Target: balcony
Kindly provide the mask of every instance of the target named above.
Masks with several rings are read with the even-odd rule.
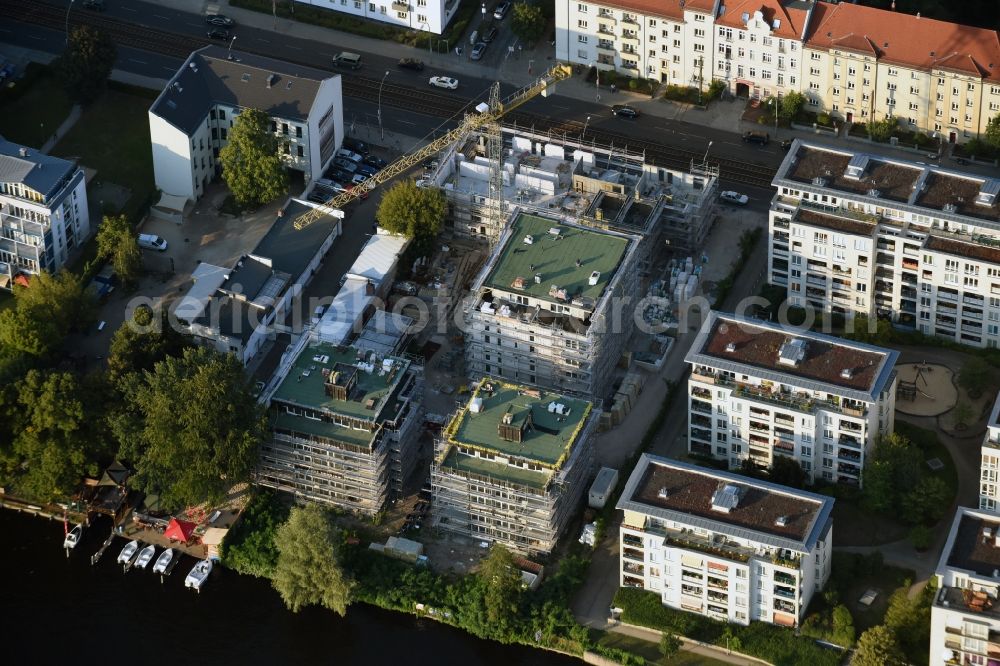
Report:
[[[731,544],[720,535],[713,538],[703,537],[696,535],[692,532],[677,531],[658,527],[647,527],[643,531],[664,538],[667,544],[676,547],[695,551],[722,559],[746,562],[753,556],[755,550]]]
[[[778,566],[795,569],[799,569],[801,565],[801,556],[789,551],[782,549],[782,550],[774,554],[771,559],[772,563]]]
[[[640,551],[635,550],[630,548],[623,548],[622,555],[624,559],[629,560],[640,563],[644,563],[645,561],[644,554]]]
[[[707,594],[708,600],[712,602],[724,604],[728,604],[728,597],[727,595],[716,592],[710,590]]]
[[[915,271],[918,270],[919,263],[916,259],[912,259],[904,257],[902,261],[902,268],[905,270]]]
[[[391,3],[391,6],[394,11],[404,12],[408,12],[410,9],[409,5],[405,2],[401,2],[397,0]]]
[[[795,604],[789,602],[781,599],[774,599],[773,606],[774,610],[789,613],[795,613]]]
[[[625,545],[632,546],[639,548],[643,548],[643,541],[640,537],[630,534],[626,533],[622,535],[622,540]]]
[[[724,579],[720,579],[710,576],[708,578],[708,587],[713,589],[724,590],[728,590],[728,581]]]
[[[861,441],[857,438],[845,435],[842,435],[837,439],[839,446],[844,447],[850,447],[855,448],[860,450],[862,447]]]
[[[861,456],[860,453],[856,453],[846,449],[840,448],[838,451],[838,459],[849,462],[853,464],[860,464],[861,460]]]
[[[623,566],[623,570],[628,573],[636,574],[641,576],[644,575],[644,565],[639,564],[630,562],[625,562]]]
[[[600,41],[596,46],[597,51],[607,54],[612,56],[617,53],[613,43],[602,41]]]
[[[860,477],[861,471],[859,466],[855,464],[849,463],[838,463],[837,469],[839,474],[844,474],[855,477]]]
[[[788,220],[780,218],[775,218],[772,223],[775,229],[789,229],[789,224]]]
[[[620,36],[620,38],[622,45],[630,45],[635,48],[639,48],[639,38],[637,33],[630,31],[625,31],[623,30]]]
[[[733,389],[735,395],[749,399],[772,404],[790,410],[809,413],[816,409],[822,409],[839,412],[850,416],[861,417],[866,414],[866,408],[861,403],[857,406],[845,403],[841,404],[816,399],[805,393],[773,392],[751,385],[735,382],[721,375],[709,375],[692,373],[691,378],[701,382],[707,380],[716,385]],[[751,414],[756,408],[762,415],[768,412],[755,407],[750,407]]]
[[[775,582],[784,585],[788,585],[794,587],[797,585],[797,581],[796,577],[784,572],[779,571],[774,573],[774,578]]]
[[[712,400],[712,394],[710,390],[702,387],[694,386],[691,390],[691,395],[698,398],[705,400]]]
[[[795,423],[795,418],[781,413],[775,412],[774,415],[774,421],[776,425],[783,425],[789,427],[794,427]]]
[[[623,576],[623,587],[631,587],[640,589],[644,589],[644,582],[640,579],[635,578],[628,576]]]
[[[863,425],[855,422],[843,420],[840,423],[840,429],[846,431],[860,433],[863,429]]]
[[[776,596],[795,601],[797,597],[796,592],[794,588],[790,589],[786,587],[778,586],[773,587],[773,591]]]
[[[692,411],[697,412],[708,415],[712,415],[712,406],[708,403],[704,402],[700,400],[692,399],[691,402],[691,407]]]

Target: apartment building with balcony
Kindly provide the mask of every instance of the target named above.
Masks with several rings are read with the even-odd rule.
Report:
[[[843,121],[861,123],[893,116],[907,129],[936,133],[944,139],[953,142],[969,139],[983,132],[989,119],[1000,113],[1000,40],[996,31],[952,23],[850,3],[833,4],[818,2],[815,8],[804,47],[800,90],[808,97],[808,110],[826,112]]]
[[[70,253],[85,242],[91,233],[85,177],[83,170],[72,161],[47,155],[35,149],[10,142],[0,137],[0,289],[11,290],[16,281],[26,284],[29,277],[42,271],[53,273],[65,265]]]
[[[933,666],[996,663],[1000,658],[1000,516],[965,507],[958,507],[935,573],[939,588],[931,608],[931,628],[929,652],[929,664]]]
[[[730,623],[747,624],[754,620],[789,627],[799,627],[811,599],[829,580],[833,548],[832,498],[644,453],[630,476],[617,507],[625,513],[620,530],[620,586],[641,588],[659,594],[663,605]]]
[[[981,472],[979,499],[979,510],[1000,513],[1000,394],[997,398],[994,404],[987,424],[987,428],[981,448]]]
[[[509,224],[473,284],[465,313],[466,368],[472,377],[494,376],[498,379],[591,397],[602,397],[611,387],[611,376],[634,326],[632,312],[639,290],[636,254],[642,236],[583,226],[570,221],[515,211],[513,221]]]
[[[278,60],[212,45],[193,52],[170,80],[148,111],[156,186],[164,193],[195,201],[203,195],[207,186],[221,171],[218,152],[226,145],[236,117],[243,109],[254,108],[262,110],[271,118],[271,130],[279,141],[279,150],[288,169],[301,175],[306,184],[319,177],[344,137],[341,80],[339,75]]]
[[[371,517],[383,510],[390,499],[402,496],[403,487],[416,470],[421,422],[422,375],[404,358],[314,341],[303,346],[293,363],[283,367],[286,373],[270,397],[268,416],[272,437],[260,447],[256,483],[292,494],[299,501],[315,502]]]
[[[774,96],[780,97],[789,92],[798,91],[801,81],[803,39],[816,3],[809,0],[736,0],[725,4],[725,11],[716,18],[712,70],[708,80],[723,80],[732,94],[742,97],[764,99]]]
[[[360,18],[389,24],[396,27],[428,32],[434,35],[441,35],[455,14],[460,4],[460,0],[294,0],[300,4],[308,5]]]
[[[560,60],[596,67],[600,71],[624,72],[634,77],[651,78],[666,84],[707,87],[712,78],[713,19],[718,11],[722,0],[665,0],[658,2],[643,0],[621,0],[593,2],[582,2],[578,0],[557,0],[556,5],[556,56]]]
[[[793,145],[772,181],[777,190],[769,212],[769,282],[787,287],[788,304],[852,316],[856,313],[891,318],[895,325],[978,347],[996,346],[1000,337],[1000,179],[976,175],[942,167],[800,142]]]
[[[762,468],[771,467],[777,455],[796,459],[810,480],[860,485],[865,461],[877,437],[893,431],[898,352],[778,324],[711,311],[684,360],[692,367],[688,382],[688,413],[689,451],[724,461],[734,470],[747,460]]]
[[[476,539],[499,542],[516,551],[532,555],[549,553],[579,506],[593,467],[592,439],[599,416],[589,401],[571,398],[561,394],[510,383],[487,377],[480,382],[467,405],[454,415],[436,443],[432,468],[432,523],[440,529]]]

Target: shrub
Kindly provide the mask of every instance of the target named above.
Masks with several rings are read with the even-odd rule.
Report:
[[[593,652],[605,658],[625,666],[644,666],[647,662],[643,657],[633,654],[625,650],[618,648],[599,645],[593,646]]]
[[[821,113],[816,116],[816,121],[818,125],[825,126],[832,126],[832,120],[828,113]]]
[[[909,536],[912,544],[916,550],[923,552],[929,548],[933,540],[933,534],[932,529],[924,525],[917,525],[911,529]]]

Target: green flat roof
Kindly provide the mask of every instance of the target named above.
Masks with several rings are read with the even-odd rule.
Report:
[[[552,475],[551,470],[533,471],[475,457],[461,454],[453,446],[440,465],[443,468],[484,476],[537,489],[544,489]]]
[[[558,394],[500,382],[486,377],[481,383],[467,406],[457,414],[448,430],[451,443],[516,457],[552,468],[559,468],[567,456],[589,413],[591,404],[585,401],[565,397]],[[512,415],[512,425],[519,426],[530,416],[530,423],[523,432],[523,442],[507,441],[500,436],[498,427],[508,409]],[[564,405],[567,410],[561,415],[548,411],[548,405],[553,402]],[[482,399],[482,407],[478,413],[471,410],[472,401]],[[492,393],[486,389],[492,385]]]
[[[359,362],[359,351],[352,347],[344,348],[325,343],[308,346],[302,351],[282,383],[273,396],[273,400],[288,402],[310,408],[367,420],[377,421],[382,419],[389,398],[409,367],[409,361],[394,357],[389,357],[394,363],[392,372],[383,372],[382,362],[376,362],[373,371],[369,372],[356,367]],[[357,382],[346,400],[340,400],[326,394],[324,370],[340,370],[343,376],[356,370]],[[372,400],[373,408],[365,407]]]
[[[580,295],[597,300],[613,276],[628,248],[629,240],[610,233],[561,224],[554,220],[528,214],[521,213],[512,224],[512,232],[485,284],[495,289],[527,294],[539,299],[558,302],[554,297],[549,296],[549,290],[554,285],[566,290],[569,300]],[[523,288],[514,288],[512,284],[518,276],[524,279]],[[588,284],[593,271],[601,273],[595,285]],[[562,230],[558,237],[548,232],[553,226]],[[533,278],[537,272],[542,275],[541,282],[536,284]],[[527,235],[532,235],[533,243],[529,245],[523,241]]]
[[[370,447],[374,433],[341,426],[300,416],[289,414],[282,409],[274,415],[271,428],[291,430],[303,434],[324,437],[360,447]]]

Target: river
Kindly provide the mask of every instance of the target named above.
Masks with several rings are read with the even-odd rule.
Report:
[[[92,568],[88,561],[106,535],[107,523],[89,532],[67,560],[62,548],[63,528],[59,523],[0,509],[3,574],[0,595],[4,662],[12,664],[87,664],[123,662],[140,666],[191,664],[329,664],[471,666],[477,665],[578,666],[581,661],[549,652],[479,640],[466,633],[431,621],[360,605],[352,606],[344,619],[317,607],[294,614],[286,610],[270,583],[217,567],[200,595],[183,587],[183,579],[195,561],[186,557],[163,583],[150,571],[133,570],[125,575],[115,561],[124,541],[119,538],[105,553],[100,563]]]

